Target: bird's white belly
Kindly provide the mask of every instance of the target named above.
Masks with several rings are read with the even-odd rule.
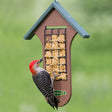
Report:
[[[38,72],[38,73],[42,71],[46,71],[46,70],[40,67],[38,67],[34,69]]]

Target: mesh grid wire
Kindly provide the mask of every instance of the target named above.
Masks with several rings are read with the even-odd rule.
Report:
[[[53,74],[54,71],[55,75],[61,74],[60,75],[58,78],[57,76],[57,80],[67,80],[67,64],[66,55],[67,57],[66,48],[66,28],[49,28],[45,27],[44,34],[44,53],[45,65],[45,69],[46,69],[52,78]]]

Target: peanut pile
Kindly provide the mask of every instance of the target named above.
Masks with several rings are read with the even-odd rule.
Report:
[[[52,35],[52,38],[50,42],[46,37],[45,50],[45,62],[46,66],[45,67],[47,71],[50,75],[52,79],[54,78],[53,73],[54,72],[56,76],[57,76],[55,80],[66,80],[67,75],[66,70],[67,69],[66,66],[66,60],[65,55],[66,57],[65,41],[65,35],[58,35],[60,36],[56,35]]]

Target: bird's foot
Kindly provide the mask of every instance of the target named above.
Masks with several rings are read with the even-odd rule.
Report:
[[[57,77],[61,75],[62,74],[55,75],[55,72],[53,72],[53,83],[56,78]]]

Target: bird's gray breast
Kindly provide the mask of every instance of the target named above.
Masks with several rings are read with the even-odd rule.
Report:
[[[46,70],[40,67],[35,67],[37,68],[34,68],[38,73],[43,71],[47,71]]]

